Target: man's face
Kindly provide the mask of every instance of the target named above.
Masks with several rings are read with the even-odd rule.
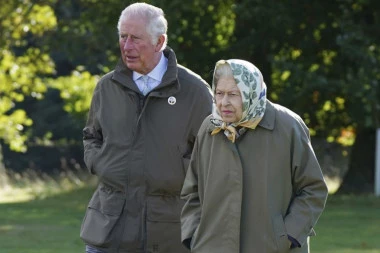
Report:
[[[150,36],[146,30],[146,22],[144,19],[137,17],[128,17],[121,22],[119,34],[119,44],[123,61],[128,68],[141,74],[146,74],[150,72],[158,63],[160,55],[161,41],[161,37],[155,45],[152,44],[152,40]]]

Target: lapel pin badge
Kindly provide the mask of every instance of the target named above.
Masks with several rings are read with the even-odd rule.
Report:
[[[170,96],[168,99],[168,104],[170,105],[174,105],[176,102],[176,98],[174,96]]]

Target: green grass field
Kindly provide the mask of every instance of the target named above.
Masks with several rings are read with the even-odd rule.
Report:
[[[0,203],[0,253],[77,253],[84,252],[83,242],[79,238],[79,229],[84,213],[86,205],[92,193],[92,188],[88,187],[83,188],[45,198],[23,202],[5,203]],[[380,198],[364,196],[333,196],[329,197],[327,206],[316,228],[317,236],[311,239],[311,252],[316,253],[380,253]]]
[[[0,253],[75,253],[84,252],[83,242],[79,238],[79,229],[85,210],[88,201],[92,193],[92,189],[88,188],[85,188],[49,197],[44,199],[25,202],[11,203],[0,203]]]
[[[317,236],[311,239],[311,248],[313,253],[380,253],[380,199],[372,196],[339,196],[331,195],[327,202],[326,208],[319,221],[316,227]]]

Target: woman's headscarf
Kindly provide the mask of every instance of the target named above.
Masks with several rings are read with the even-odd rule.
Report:
[[[247,128],[251,129],[255,129],[258,124],[261,120],[263,118],[266,106],[266,87],[261,73],[259,69],[251,63],[243,60],[234,59],[224,61],[231,67],[233,76],[241,94],[243,105],[243,110],[242,117],[239,122],[229,123],[224,122],[217,109],[216,103],[214,100],[212,117],[211,121],[216,128],[210,134],[214,135],[223,130],[228,139],[234,142]],[[219,65],[218,62],[215,68],[212,88],[215,95],[215,89],[217,85],[215,82],[215,73]],[[242,129],[242,131],[237,132],[237,128]]]

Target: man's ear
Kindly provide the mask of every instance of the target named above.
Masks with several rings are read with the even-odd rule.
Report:
[[[161,50],[166,38],[164,35],[163,35],[159,36],[159,37],[155,46],[155,51],[157,52],[161,51]]]

